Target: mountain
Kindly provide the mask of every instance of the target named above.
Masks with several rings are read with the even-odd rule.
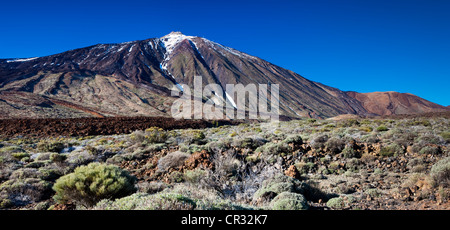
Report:
[[[0,59],[0,118],[40,118],[57,117],[61,118],[94,116],[98,117],[109,116],[171,116],[170,107],[177,97],[171,95],[171,89],[182,91],[181,83],[193,88],[194,76],[201,76],[203,84],[216,83],[225,91],[226,84],[279,84],[280,114],[291,117],[312,117],[321,118],[332,117],[340,114],[381,115],[388,113],[414,113],[448,109],[409,94],[396,94],[388,99],[378,100],[378,94],[361,94],[354,92],[346,92],[306,79],[300,75],[263,60],[201,37],[187,36],[179,32],[173,32],[163,37],[115,44],[100,44],[43,57],[16,59]],[[220,100],[225,101],[235,100],[226,95]]]
[[[400,93],[391,91],[389,92],[358,93],[356,92],[347,92],[347,95],[354,98],[360,102],[367,112],[371,114],[382,115],[411,114],[422,113],[439,112],[450,111],[446,107],[433,103],[417,96],[409,93]]]

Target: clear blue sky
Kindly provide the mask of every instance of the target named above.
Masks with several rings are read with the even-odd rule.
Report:
[[[159,37],[174,31],[180,31],[187,35],[200,36],[264,59],[275,64],[298,73],[311,80],[341,89],[362,92],[387,91],[409,92],[441,105],[450,105],[450,0],[280,0],[270,1],[264,0],[192,1],[140,1],[136,0],[118,1],[113,0],[105,1],[87,0],[75,1],[2,1],[0,9],[0,58],[31,57],[48,55],[100,43],[113,43]]]

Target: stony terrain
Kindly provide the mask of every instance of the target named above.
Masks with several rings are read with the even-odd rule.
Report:
[[[5,209],[223,209],[306,209],[404,210],[449,209],[450,190],[449,117],[442,116],[417,117],[385,119],[346,118],[323,120],[309,119],[295,120],[276,123],[246,123],[231,125],[166,130],[154,127],[143,128],[128,134],[63,137],[3,136],[0,142],[0,208]],[[101,198],[93,204],[86,205],[81,196],[75,196],[75,190],[68,190],[65,199],[61,198],[62,194],[55,193],[61,184],[83,166],[93,166],[93,162],[114,166],[135,178],[133,191],[113,199]]]
[[[238,120],[217,120],[213,121],[201,120],[181,120],[165,117],[104,117],[102,118],[74,118],[60,119],[56,118],[40,119],[0,119],[0,132],[3,137],[25,136],[30,137],[48,137],[71,136],[111,135],[114,134],[128,134],[136,130],[143,130],[149,127],[157,126],[166,130],[186,128],[203,128],[212,127],[220,125],[225,125],[238,124],[242,122]]]

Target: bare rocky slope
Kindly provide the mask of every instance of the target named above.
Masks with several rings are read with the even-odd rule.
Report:
[[[150,116],[171,117],[170,108],[176,97],[171,96],[171,90],[184,91],[180,84],[185,84],[192,89],[194,76],[202,76],[203,85],[216,82],[225,92],[225,84],[280,84],[279,100],[281,115],[292,117],[308,117],[323,118],[336,116],[341,114],[378,115],[443,111],[450,109],[409,94],[389,93],[389,97],[382,93],[364,94],[342,91],[304,78],[300,75],[255,57],[200,37],[187,36],[177,32],[173,32],[163,37],[115,44],[100,44],[43,57],[20,59],[0,59],[0,118],[59,118],[121,116]],[[228,95],[220,95],[222,101],[236,102]]]
[[[448,108],[431,102],[412,94],[407,93],[389,92],[358,93],[356,92],[347,92],[347,96],[348,95],[360,101],[362,105],[368,113],[384,116],[385,115],[412,114],[420,113],[443,112],[448,111]]]

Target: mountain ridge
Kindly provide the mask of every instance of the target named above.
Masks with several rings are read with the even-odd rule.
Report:
[[[170,116],[170,106],[177,97],[171,97],[171,90],[183,91],[182,84],[193,88],[193,76],[201,76],[203,85],[214,83],[225,89],[226,84],[280,84],[280,109],[281,115],[292,117],[303,117],[326,118],[344,114],[355,114],[364,116],[403,113],[417,113],[435,111],[449,111],[448,107],[441,106],[413,95],[399,94],[390,94],[395,100],[382,99],[377,103],[377,97],[385,94],[365,94],[353,92],[347,92],[309,80],[294,72],[273,64],[262,59],[206,39],[194,36],[187,36],[179,32],[173,32],[160,38],[152,38],[121,43],[99,44],[42,57],[19,59],[0,59],[0,107],[3,111],[0,116],[4,118],[39,117],[116,116]],[[233,100],[230,95],[224,95],[222,101]],[[20,100],[14,99],[15,92]],[[51,104],[51,100],[61,102]]]

